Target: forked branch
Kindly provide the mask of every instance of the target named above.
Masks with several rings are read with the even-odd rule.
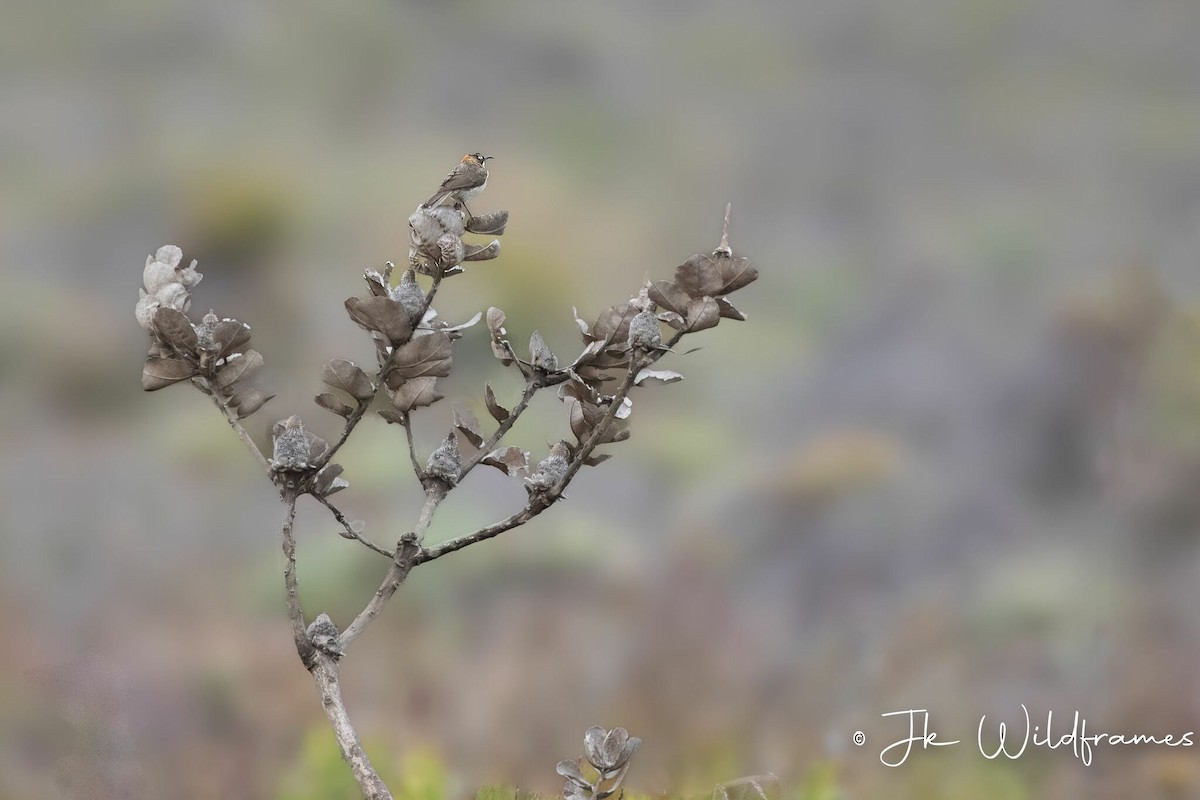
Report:
[[[194,263],[184,268],[180,248],[166,245],[147,260],[136,314],[151,341],[141,383],[150,392],[186,380],[209,395],[232,429],[279,488],[285,511],[281,532],[287,612],[298,656],[313,677],[340,750],[366,799],[391,800],[392,796],[374,769],[347,714],[340,689],[338,663],[352,643],[380,613],[414,568],[521,526],[553,506],[582,469],[609,457],[597,448],[628,439],[632,389],[646,381],[674,383],[684,376],[668,370],[648,369],[687,335],[746,317],[728,302],[728,295],[755,280],[758,273],[747,259],[732,257],[727,206],[721,241],[711,255],[694,255],[675,270],[674,280],[649,282],[629,301],[606,308],[592,324],[576,318],[585,347],[565,368],[538,332],[531,337],[528,358],[522,358],[506,335],[504,313],[493,307],[486,312],[492,352],[501,363],[520,371],[525,385],[512,410],[503,409],[489,387],[484,402],[497,427],[487,435],[469,412],[455,413],[454,428],[424,464],[418,457],[413,427],[413,412],[443,399],[435,383],[451,373],[453,344],[481,315],[457,326],[441,321],[431,305],[445,277],[463,273],[465,263],[496,258],[499,241],[484,246],[463,241],[466,234],[501,236],[508,221],[506,210],[469,215],[458,205],[421,206],[410,216],[409,267],[396,283],[391,262],[383,272],[364,271],[371,295],[344,301],[351,319],[372,336],[378,368],[372,376],[344,358],[326,363],[321,380],[335,391],[316,396],[317,404],[343,417],[342,430],[331,445],[308,431],[297,415],[275,424],[271,457],[261,451],[241,421],[271,398],[249,385],[264,359],[249,347],[250,327],[210,312],[197,324],[187,317],[191,289],[201,280]],[[415,524],[390,550],[367,539],[328,497],[349,485],[334,460],[379,398],[390,402],[379,414],[402,427],[411,467],[424,489],[424,500]],[[301,604],[294,531],[297,499],[310,493],[342,527],[340,534],[391,560],[379,587],[342,632],[325,613],[307,624]],[[519,480],[526,493],[526,504],[510,517],[428,547],[424,543],[438,508],[463,478],[483,463]],[[572,440],[562,439],[536,464],[519,446],[501,447],[540,389],[555,387],[566,408]],[[577,794],[598,800],[615,792],[637,742],[620,729],[589,729],[588,757],[601,774],[599,782],[589,785],[560,763]],[[457,446],[462,435],[478,450],[464,460]],[[662,338],[662,323],[675,331],[669,339]],[[422,289],[417,276],[428,278],[428,289]]]

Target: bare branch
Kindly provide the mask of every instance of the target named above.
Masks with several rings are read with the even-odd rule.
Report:
[[[414,564],[421,549],[414,535],[410,533],[403,536],[398,544],[396,554],[381,584],[367,605],[338,637],[338,644],[341,650],[345,651],[353,641],[374,618],[379,615],[385,605],[404,580]]]
[[[393,800],[393,796],[375,770],[369,759],[349,718],[341,695],[337,661],[333,656],[317,650],[311,671],[319,692],[322,706],[334,732],[343,758],[349,766],[365,800]]]
[[[394,552],[381,547],[372,542],[353,529],[349,522],[341,511],[326,498],[316,494],[311,494],[315,499],[329,510],[336,520],[345,530],[347,537],[358,541],[369,549],[390,559],[394,559]]]
[[[310,663],[312,656],[316,652],[308,638],[298,592],[298,581],[296,573],[295,541],[293,528],[296,510],[296,495],[292,492],[284,492],[283,497],[286,513],[282,529],[282,546],[285,558],[284,580],[287,597],[287,609],[298,654],[307,667]]]
[[[527,380],[531,379],[532,373],[532,368],[527,362],[522,360],[516,353],[513,347],[509,341],[505,338],[503,345],[520,372]]]
[[[373,398],[358,402],[354,410],[346,419],[342,433],[319,461],[317,465],[322,466],[331,462],[338,451],[345,443],[372,403]],[[381,382],[378,375],[374,386],[379,387]]]
[[[392,563],[379,587],[367,605],[339,636],[338,644],[343,651],[382,610],[384,606],[407,576],[412,567],[417,563],[422,551],[420,543],[431,522],[436,509],[447,493],[447,487],[439,481],[428,481],[426,491],[426,499],[415,530],[401,537]]]
[[[549,502],[531,500],[530,504],[518,512],[505,519],[469,534],[464,535],[423,550],[418,556],[414,565],[428,562],[471,545],[494,537],[504,532],[520,526],[537,516],[549,507]]]
[[[442,275],[440,271],[436,271],[432,277],[432,282],[430,290],[426,294],[426,298],[423,310],[421,315],[423,318],[424,315],[432,305],[435,296],[440,286],[442,279]]]
[[[601,441],[613,423],[624,399],[629,394],[639,371],[657,359],[657,353],[641,356],[634,354],[631,359],[626,377],[613,397],[608,408],[588,438],[577,451],[563,479],[549,491],[541,495],[533,495],[525,508],[503,520],[470,533],[421,550],[414,565],[430,562],[447,554],[496,536],[526,523],[547,509],[560,497],[571,480]],[[672,347],[683,336],[678,332],[671,340]],[[528,388],[523,401],[527,403],[532,394]],[[489,449],[494,443],[489,442]]]
[[[218,388],[205,378],[197,376],[196,380],[203,384],[214,403],[224,416],[231,427],[265,471],[269,471],[270,467],[267,459],[241,423],[233,409],[225,402]]]
[[[413,532],[418,544],[421,544],[439,505],[449,491],[449,487],[439,480],[426,481],[426,499],[419,516],[417,524]]]
[[[410,459],[414,473],[419,481],[424,482],[425,478],[425,472],[417,455],[412,427],[411,414],[407,412],[400,412],[401,424],[405,431],[406,438]]]

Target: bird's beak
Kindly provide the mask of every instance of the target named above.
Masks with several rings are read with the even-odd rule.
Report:
[[[494,156],[483,156],[483,161],[494,159]]]

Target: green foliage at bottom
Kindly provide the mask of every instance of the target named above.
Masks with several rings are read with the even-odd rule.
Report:
[[[540,796],[524,790],[501,786],[487,786],[480,789],[476,796],[476,800],[537,800]]]
[[[966,763],[914,765],[895,788],[895,798],[933,800],[968,797],[978,800],[1027,800],[1029,794],[1020,780],[1001,765]],[[281,780],[274,800],[360,800],[361,795],[339,753],[329,729],[315,726],[305,737],[294,765]],[[666,795],[651,795],[628,791],[613,800],[844,800],[845,796],[835,762],[813,762],[800,782],[783,787],[771,775],[740,778],[715,785],[709,790]],[[385,747],[367,741],[366,747],[378,772],[393,792],[396,800],[448,800],[462,796],[452,788],[449,773],[441,759],[432,750],[424,749],[409,753],[398,766]],[[474,800],[556,800],[560,794],[537,795],[526,790],[500,786],[485,786],[477,791]]]
[[[843,796],[840,790],[837,775],[837,766],[830,762],[822,762],[814,765],[810,768],[798,792],[792,793],[785,792],[785,796],[799,800],[839,800]]]
[[[341,756],[331,731],[326,727],[313,727],[306,735],[295,763],[280,780],[275,800],[361,800],[361,794]],[[450,795],[448,774],[440,759],[429,750],[417,750],[407,756],[399,768],[382,745],[368,741],[364,745],[376,770],[398,800],[446,800]]]

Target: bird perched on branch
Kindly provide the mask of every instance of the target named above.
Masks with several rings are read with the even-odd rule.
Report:
[[[464,156],[458,165],[445,178],[436,192],[422,204],[423,209],[440,205],[461,203],[466,210],[466,201],[473,197],[485,188],[489,175],[485,162],[493,157],[477,153],[472,153]],[[468,208],[466,213],[471,216]]]

